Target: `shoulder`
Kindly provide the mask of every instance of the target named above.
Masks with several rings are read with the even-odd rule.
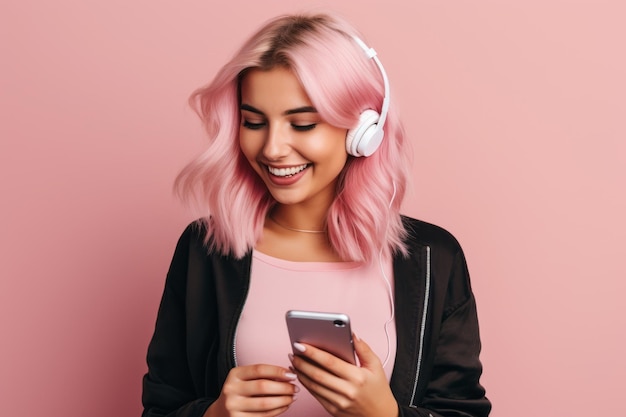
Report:
[[[414,259],[419,263],[420,258],[418,254],[426,252],[428,256],[426,262],[429,266],[430,275],[433,281],[432,292],[440,295],[434,297],[440,300],[443,317],[447,317],[460,306],[472,297],[472,293],[468,269],[464,253],[457,239],[447,230],[439,226],[419,220],[403,216],[403,223],[407,232],[407,245],[411,253],[410,257]]]
[[[235,257],[232,253],[226,254],[222,253],[215,243],[210,224],[210,219],[204,218],[200,218],[190,223],[189,223],[180,236],[176,246],[176,254],[188,259],[188,262],[200,262],[204,264],[211,263],[218,263],[222,264],[229,263],[237,263],[245,259],[251,258],[251,251],[247,252],[243,257]]]
[[[195,220],[187,225],[179,236],[176,245],[174,255],[174,260],[188,257],[190,253],[206,247],[206,243],[207,229],[205,223],[201,220]]]
[[[208,233],[208,225],[206,219],[197,219],[188,224],[181,233],[177,241],[172,262],[171,269],[182,271],[187,271],[190,263],[205,262],[214,257],[216,254],[212,246],[210,237]]]
[[[180,236],[179,240],[179,244],[192,244],[196,245],[198,244],[203,245],[207,238],[207,232],[208,228],[206,219],[200,218],[193,221],[187,225]]]
[[[402,222],[406,232],[406,242],[409,247],[420,246],[426,246],[440,250],[444,250],[452,255],[456,254],[457,252],[461,251],[461,247],[458,241],[452,233],[440,226],[420,220],[406,216],[402,216]]]

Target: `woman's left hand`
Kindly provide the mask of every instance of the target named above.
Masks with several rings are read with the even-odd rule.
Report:
[[[295,344],[295,348],[302,352],[295,356],[290,356],[291,362],[300,382],[323,406],[329,413],[336,417],[353,416],[365,417],[372,416],[398,417],[398,405],[392,393],[380,360],[367,344],[355,336],[354,341],[355,351],[360,362],[360,367],[351,364],[326,352],[307,344]]]

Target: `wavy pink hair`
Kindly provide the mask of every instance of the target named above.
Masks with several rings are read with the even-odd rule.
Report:
[[[208,149],[185,167],[176,179],[176,189],[184,200],[198,203],[206,214],[207,240],[209,247],[222,253],[242,257],[252,248],[261,236],[265,219],[275,201],[258,176],[252,169],[239,148],[238,136],[240,123],[239,88],[241,78],[250,67],[268,70],[277,66],[287,67],[297,76],[322,119],[335,126],[348,129],[355,126],[362,110],[374,109],[380,112],[384,94],[382,77],[376,65],[354,40],[353,36],[360,36],[354,28],[338,18],[325,14],[284,16],[273,19],[256,32],[218,73],[210,84],[195,91],[190,98],[190,103],[204,123],[209,139]],[[386,260],[395,252],[406,254],[404,243],[405,232],[399,211],[406,189],[410,160],[403,129],[391,103],[385,127],[385,137],[379,149],[370,157],[350,157],[339,178],[336,197],[329,210],[326,224],[330,243],[343,260],[368,262],[377,259],[380,253]]]

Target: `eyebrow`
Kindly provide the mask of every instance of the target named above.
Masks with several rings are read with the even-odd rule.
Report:
[[[304,106],[296,108],[287,110],[282,115],[289,115],[301,113],[317,113],[317,111],[314,107],[310,106]],[[240,109],[241,110],[249,111],[250,112],[261,115],[264,115],[264,113],[258,109],[250,105],[246,104],[241,104]]]

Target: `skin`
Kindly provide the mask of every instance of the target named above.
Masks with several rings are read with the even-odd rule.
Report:
[[[344,168],[348,157],[345,147],[346,129],[335,127],[322,120],[296,76],[289,69],[278,67],[267,71],[252,70],[243,78],[241,86],[241,124],[239,138],[241,149],[251,166],[264,182],[277,203],[272,215],[276,222],[269,219],[265,223],[263,237],[254,248],[271,256],[294,261],[341,261],[328,242],[325,233],[306,233],[296,232],[279,225],[308,230],[323,230],[327,211],[335,197],[338,176]],[[397,416],[398,410],[381,363],[365,342],[355,339],[355,347],[361,366],[354,366],[330,354],[308,345],[297,345],[304,349],[300,355],[291,358],[292,369],[266,364],[234,367],[229,373],[219,397],[207,410],[204,417],[276,416],[285,412],[294,401],[298,388],[294,383],[296,379],[334,416]],[[275,178],[268,168],[289,168],[307,166],[291,178],[283,177]]]
[[[355,366],[311,345],[297,343],[293,346],[300,352],[297,356],[289,355],[292,366],[302,384],[322,405],[330,414],[336,417],[357,417],[380,416],[397,417],[399,412],[397,403],[392,393],[380,360],[367,344],[353,335],[355,350],[361,366]]]
[[[285,412],[295,399],[298,388],[292,383],[297,377],[287,369],[272,365],[258,364],[260,365],[241,366],[233,368],[228,375],[219,397],[207,410],[204,417],[219,417],[223,416],[238,417],[250,416],[267,417],[277,416]]]
[[[278,203],[271,216],[281,224],[294,228],[310,230],[323,230],[328,209],[335,197],[338,176],[344,168],[348,157],[345,147],[346,129],[335,127],[325,122],[317,112],[296,76],[287,68],[277,67],[268,71],[252,70],[241,80],[241,124],[239,138],[242,152]],[[268,220],[263,237],[256,249],[269,255],[296,261],[341,261],[327,243],[325,235],[292,232]],[[303,165],[307,167],[294,184],[277,184],[267,167],[280,168],[298,167]],[[310,253],[314,258],[304,259],[302,254]]]

